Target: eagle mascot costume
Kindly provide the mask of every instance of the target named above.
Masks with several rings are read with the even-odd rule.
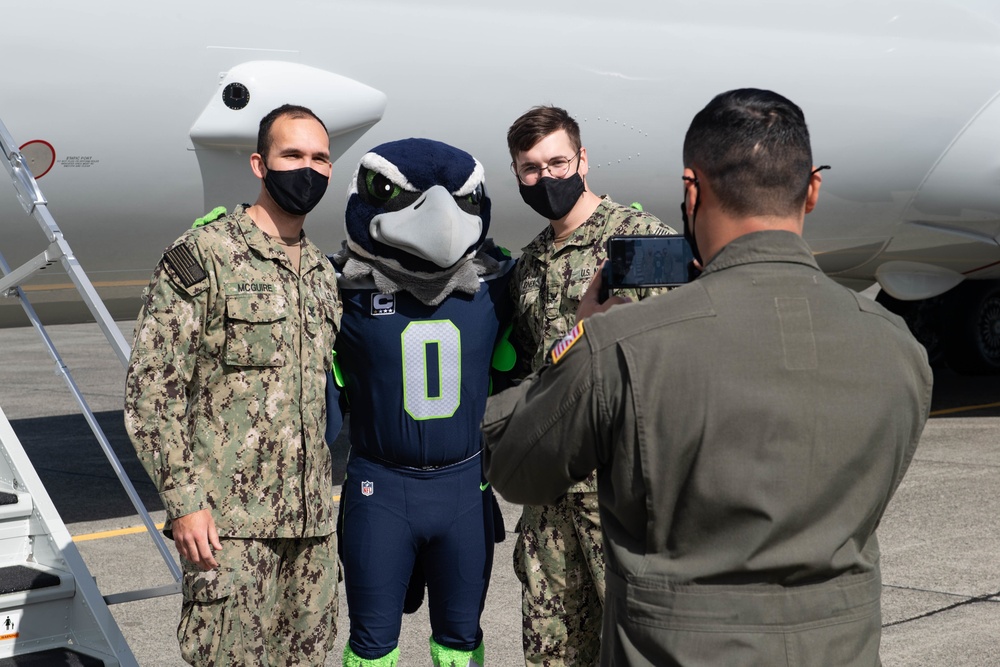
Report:
[[[507,282],[514,261],[488,239],[490,208],[482,165],[467,152],[437,141],[413,138],[382,144],[362,156],[349,188],[346,215],[347,239],[342,250],[331,258],[337,268],[344,312],[335,347],[336,361],[328,386],[329,415],[328,443],[338,434],[344,409],[349,411],[350,453],[342,493],[339,532],[350,625],[343,665],[353,667],[396,666],[402,614],[420,606],[425,585],[431,628],[430,648],[434,666],[483,667],[484,651],[480,622],[492,566],[494,542],[504,535],[496,501],[481,472],[479,427],[491,385],[491,373],[508,371],[514,365],[513,352],[504,334],[511,312]]]

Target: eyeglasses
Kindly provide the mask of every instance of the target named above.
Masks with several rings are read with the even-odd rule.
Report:
[[[563,179],[569,172],[570,166],[573,160],[579,157],[582,151],[582,146],[574,155],[568,158],[562,156],[551,159],[545,166],[541,166],[529,163],[524,165],[519,169],[515,169],[515,164],[511,162],[511,170],[524,185],[529,186],[536,184],[541,177],[543,171],[547,171],[552,178]]]

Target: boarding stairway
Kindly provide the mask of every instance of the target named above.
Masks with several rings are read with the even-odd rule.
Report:
[[[43,252],[13,271],[0,252],[0,295],[17,297],[56,365],[56,372],[64,379],[170,572],[174,583],[165,586],[103,597],[0,405],[0,667],[121,665],[127,667],[138,665],[107,605],[180,592],[180,569],[129,479],[108,440],[20,285],[38,271],[57,262],[61,263],[124,366],[131,350],[52,217],[45,199],[5,125],[0,120],[0,160],[9,174],[25,212],[36,220],[49,241]]]

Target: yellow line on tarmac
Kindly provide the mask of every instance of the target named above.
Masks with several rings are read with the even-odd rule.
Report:
[[[126,528],[78,535],[72,537],[73,542],[80,542],[101,539],[139,533],[146,532],[145,526],[133,526]],[[162,529],[164,525],[163,523],[155,524],[156,529]],[[334,497],[335,502],[340,502],[340,494]]]
[[[145,526],[134,526],[129,528],[78,535],[72,538],[74,542],[80,542],[107,538],[139,533],[146,532]],[[929,416],[933,417],[970,411],[1000,407],[1000,402],[993,403],[959,407],[932,411]],[[164,524],[156,524],[156,529],[162,529]],[[334,499],[339,502],[341,496],[337,495]]]
[[[986,404],[967,406],[931,411],[930,416],[932,417],[963,412],[972,411],[983,409],[994,408],[1000,407],[1000,402]]]
[[[74,542],[79,542],[106,538],[124,535],[146,532],[146,526],[134,526],[127,528],[79,535],[72,538]],[[164,524],[156,524],[156,529],[162,529]]]

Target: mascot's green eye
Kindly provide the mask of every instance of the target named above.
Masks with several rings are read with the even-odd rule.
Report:
[[[486,196],[484,187],[481,183],[471,193],[461,196],[455,196],[456,203],[461,210],[471,215],[478,216],[481,214],[481,206]]]
[[[472,193],[459,197],[455,197],[456,201],[463,210],[474,209],[480,205],[484,197],[485,193],[484,187],[481,183]],[[477,211],[468,210],[467,212],[473,212],[478,213]]]
[[[366,185],[368,193],[377,200],[382,202],[386,202],[396,197],[401,191],[400,187],[381,174],[374,171],[369,171],[366,177]]]
[[[478,206],[481,202],[483,198],[484,194],[484,187],[480,184],[474,191],[467,196],[467,200],[470,204]]]

